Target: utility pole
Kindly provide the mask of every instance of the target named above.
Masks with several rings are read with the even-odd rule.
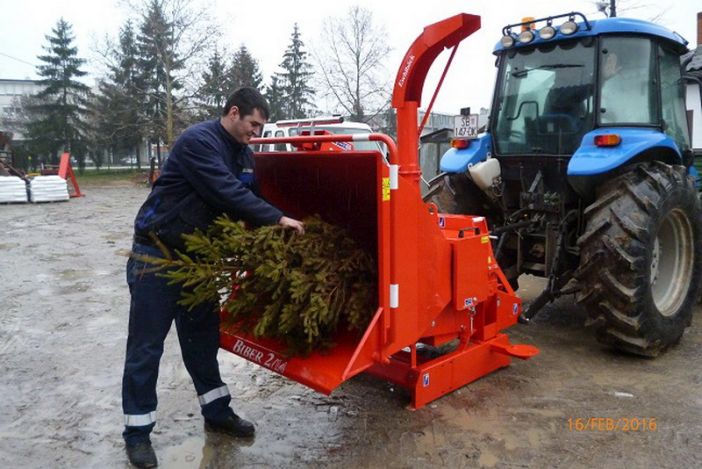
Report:
[[[609,0],[609,2],[605,0],[600,0],[595,3],[596,7],[597,7],[598,11],[605,15],[605,17],[616,17],[616,0]]]

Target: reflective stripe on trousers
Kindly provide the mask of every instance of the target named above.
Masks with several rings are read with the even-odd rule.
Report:
[[[201,406],[204,406],[212,402],[217,399],[231,395],[230,394],[227,385],[222,386],[214,389],[204,394],[198,396],[198,399]]]
[[[134,415],[124,415],[125,419],[125,426],[146,426],[155,423],[155,410],[146,414]]]

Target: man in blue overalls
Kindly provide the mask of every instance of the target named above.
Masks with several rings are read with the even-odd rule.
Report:
[[[267,103],[258,91],[252,88],[241,88],[230,96],[219,119],[205,122],[190,127],[177,139],[154,187],[136,216],[133,252],[140,255],[163,256],[156,239],[170,250],[185,250],[181,234],[206,229],[218,215],[227,214],[234,219],[243,220],[253,226],[276,224],[304,233],[303,223],[290,218],[258,196],[254,175],[253,153],[247,145],[251,138],[259,134],[269,115]],[[176,325],[184,363],[194,383],[207,429],[241,437],[251,437],[255,433],[253,424],[237,416],[229,406],[230,396],[228,389],[221,379],[217,359],[219,340],[219,323],[218,304],[202,305],[190,311],[176,303],[181,297],[181,288],[149,271],[149,265],[132,257],[127,264],[127,280],[131,295],[129,326],[122,392],[125,421],[124,437],[129,461],[137,467],[155,467],[157,461],[149,436],[154,426],[157,402],[156,387],[159,365],[166,336],[174,320]]]

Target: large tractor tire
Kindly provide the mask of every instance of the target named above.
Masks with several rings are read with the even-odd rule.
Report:
[[[576,299],[587,308],[599,340],[618,349],[652,358],[679,341],[686,327],[690,325],[694,305],[698,295],[702,268],[702,230],[699,220],[700,204],[693,183],[682,166],[670,166],[660,162],[640,164],[604,184],[598,192],[598,199],[585,210],[586,229],[578,241],[581,254],[580,265],[576,273],[581,288]]]

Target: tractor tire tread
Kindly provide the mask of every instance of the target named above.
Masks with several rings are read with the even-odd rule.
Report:
[[[702,274],[702,232],[699,200],[691,180],[682,166],[671,166],[661,162],[639,163],[606,182],[599,189],[597,200],[584,211],[586,222],[584,232],[577,241],[581,254],[580,264],[574,275],[581,287],[575,299],[588,310],[589,322],[595,329],[598,340],[615,348],[639,355],[653,357],[679,341],[685,329],[691,322],[692,308],[699,294],[699,286]],[[662,316],[653,302],[650,284],[650,251],[657,232],[657,226],[672,207],[678,207],[686,213],[692,225],[694,257],[690,278],[682,280],[690,284],[678,309],[668,317]]]

